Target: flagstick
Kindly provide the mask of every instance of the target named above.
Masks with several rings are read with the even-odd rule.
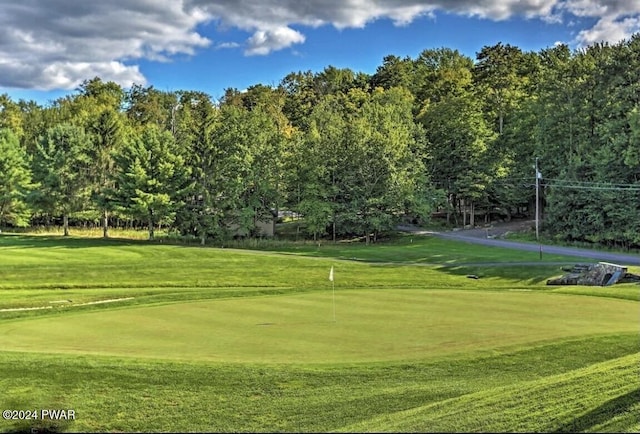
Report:
[[[333,302],[333,321],[336,322],[335,300],[335,290],[334,273],[334,269],[332,265],[330,271],[329,275],[329,279],[332,283],[332,290],[333,298],[332,296]]]
[[[335,301],[335,283],[332,279],[332,283],[333,301],[333,321],[336,322],[336,318]]]

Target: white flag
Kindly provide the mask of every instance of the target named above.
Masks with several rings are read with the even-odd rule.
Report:
[[[329,281],[334,281],[334,274],[333,265],[330,270],[329,277]]]

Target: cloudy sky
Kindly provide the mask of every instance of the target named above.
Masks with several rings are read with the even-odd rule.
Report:
[[[135,83],[163,90],[202,90],[219,99],[226,87],[241,89],[256,83],[276,85],[289,71],[319,71],[329,65],[373,73],[386,54],[414,57],[426,48],[446,47],[456,49],[473,58],[482,47],[500,42],[535,51],[563,42],[576,49],[598,41],[617,42],[640,30],[640,0],[218,0],[107,0],[102,2],[83,0],[0,0],[0,93],[8,93],[12,98],[34,99],[42,104],[74,90],[83,80],[97,76],[127,87]]]

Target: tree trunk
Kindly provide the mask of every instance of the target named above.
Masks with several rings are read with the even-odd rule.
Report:
[[[453,212],[454,224],[457,227],[459,223],[459,211],[457,195],[453,193],[450,197],[448,214],[449,212]],[[449,224],[449,219],[448,222]]]
[[[109,238],[108,225],[108,212],[105,208],[105,210],[103,210],[102,226],[103,230],[103,238]]]
[[[470,225],[472,228],[475,227],[475,208],[474,203],[475,202],[471,201],[470,218]]]
[[[148,223],[149,239],[150,241],[154,240],[154,233],[153,214],[153,210],[151,209],[149,210]]]
[[[279,205],[280,204],[276,203],[275,208],[272,214],[273,218],[272,219],[272,233],[274,237],[276,236],[277,222],[279,218]]]
[[[369,245],[370,243],[370,235],[368,231],[365,233],[365,237],[366,245]]]
[[[462,227],[463,229],[466,225],[466,207],[464,199],[461,199],[460,201],[462,212]]]
[[[65,213],[63,216],[63,232],[65,237],[70,235],[69,234],[68,215]]]

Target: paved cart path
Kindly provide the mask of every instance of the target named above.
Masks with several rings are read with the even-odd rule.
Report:
[[[434,231],[424,230],[412,225],[403,225],[399,227],[399,230],[413,233],[419,235],[430,235],[444,238],[490,246],[494,246],[519,250],[539,252],[541,247],[543,253],[581,257],[595,261],[599,261],[610,262],[622,265],[635,265],[640,266],[640,255],[608,252],[586,249],[560,246],[542,245],[531,243],[519,242],[493,238],[502,235],[508,231],[518,227],[529,226],[533,222],[516,222],[511,224],[499,225],[489,228],[481,228],[453,231]]]

